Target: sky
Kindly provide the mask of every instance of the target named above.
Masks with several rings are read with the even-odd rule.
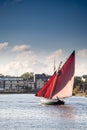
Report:
[[[75,75],[78,76],[87,75],[87,0],[0,0],[0,74],[7,75],[15,76],[19,76],[24,73],[27,72],[34,72],[34,74],[44,73],[48,74],[52,74],[54,70],[54,60],[57,69],[60,62],[61,61],[65,62],[65,61],[69,56],[72,52],[74,49],[75,51],[76,56],[75,63]]]

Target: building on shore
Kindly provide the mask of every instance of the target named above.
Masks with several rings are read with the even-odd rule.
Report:
[[[0,75],[0,92],[27,92],[40,89],[46,82],[49,78],[50,76],[43,73],[44,74],[35,74],[34,77],[26,78],[10,76],[6,76]]]
[[[44,74],[35,74],[35,87],[37,90],[41,88],[47,81],[50,77],[52,75],[47,75],[43,73]]]
[[[0,92],[22,92],[27,91],[33,88],[34,88],[34,79],[33,81],[29,79],[25,79],[20,77],[16,77],[6,76],[0,76]]]

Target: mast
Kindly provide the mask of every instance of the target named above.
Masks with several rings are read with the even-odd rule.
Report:
[[[55,58],[54,61],[54,73],[56,69],[55,64]]]

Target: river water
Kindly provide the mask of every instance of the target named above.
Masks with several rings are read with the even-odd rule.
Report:
[[[39,102],[40,100],[32,94],[1,94],[0,97],[0,130],[87,130],[87,98],[85,97],[76,97],[76,96],[66,99],[65,100],[66,104],[64,106],[52,105],[41,105]]]

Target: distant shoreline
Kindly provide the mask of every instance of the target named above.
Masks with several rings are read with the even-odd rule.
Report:
[[[74,96],[80,96],[87,97],[87,94],[85,93],[79,93]]]
[[[0,94],[35,94],[36,92],[37,91],[33,91],[29,92],[0,92]]]
[[[34,94],[38,91],[35,90],[34,91],[26,92],[0,92],[0,94]],[[85,93],[79,93],[72,96],[80,96],[87,97],[87,94]]]

